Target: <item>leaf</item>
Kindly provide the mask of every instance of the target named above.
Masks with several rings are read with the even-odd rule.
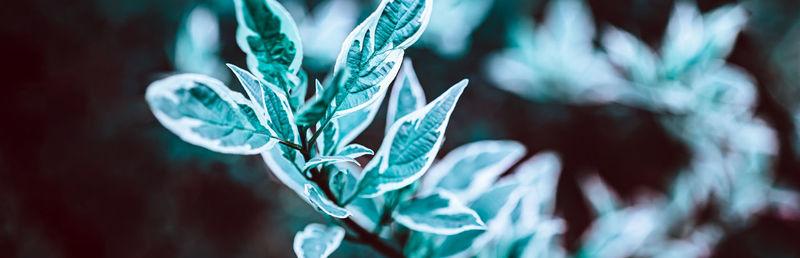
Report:
[[[347,69],[351,74],[345,78],[344,85],[344,89],[337,95],[335,104],[339,107],[337,111],[337,117],[345,115],[367,107],[370,104],[377,100],[378,96],[384,95],[389,85],[396,75],[400,67],[404,52],[401,50],[391,50],[365,60],[361,63],[362,58],[360,55],[353,58],[348,57]],[[367,51],[363,49],[354,49],[353,52]]]
[[[375,101],[364,108],[340,117],[336,121],[339,128],[339,132],[337,138],[338,139],[337,143],[340,147],[348,144],[361,134],[372,122],[377,114],[385,96],[385,91],[378,95]]]
[[[333,253],[339,246],[345,235],[345,230],[338,226],[332,225],[327,227],[321,224],[313,223],[307,225],[303,231],[297,233],[294,238],[293,249],[298,258],[322,258],[327,257]]]
[[[461,58],[469,49],[473,31],[481,25],[487,17],[495,2],[500,1],[488,0],[434,0],[433,5],[430,23],[421,37],[420,41],[434,50],[438,54],[443,57],[452,58]]]
[[[470,256],[469,253],[474,250],[480,250],[492,239],[503,232],[509,222],[511,212],[516,206],[521,196],[521,192],[518,183],[512,183],[495,184],[491,189],[470,203],[468,207],[475,211],[487,227],[487,231],[467,231],[446,237],[442,243],[438,246],[438,256]]]
[[[296,123],[301,126],[307,127],[315,124],[322,119],[340,88],[334,84],[323,89],[321,93],[318,92],[318,95],[313,102],[303,107],[299,112]],[[317,79],[316,84],[318,89],[322,86]]]
[[[354,159],[349,157],[341,156],[318,156],[309,160],[306,164],[304,168],[304,172],[311,168],[324,164],[334,163],[341,162],[351,162],[357,164],[359,163]]]
[[[598,51],[593,42],[595,32],[590,10],[583,0],[560,0],[549,2],[545,15],[545,21],[537,27],[532,19],[523,19],[519,22],[512,24],[510,38],[511,48],[489,58],[486,67],[490,78],[498,87],[532,100],[548,102],[556,100],[583,103],[601,103],[615,100],[630,90],[607,59],[604,52]]]
[[[331,120],[328,125],[324,128],[321,136],[318,142],[318,146],[321,151],[322,155],[333,155],[336,150],[337,146],[337,142],[340,133],[338,120]],[[340,154],[336,156],[341,156]]]
[[[523,157],[526,151],[524,145],[515,141],[505,140],[487,140],[468,144],[453,150],[427,172],[422,181],[421,193],[430,193],[438,189],[445,189],[465,201],[471,201],[491,187],[496,182],[497,178]]]
[[[432,8],[432,1],[426,0],[384,0],[379,8],[371,16],[375,15],[379,10],[383,10],[377,21],[375,35],[375,49],[380,50],[386,48],[400,48],[405,49],[416,41],[420,36],[429,22]]]
[[[227,65],[234,73],[239,80],[248,95],[254,104],[254,107],[262,122],[275,133],[278,138],[296,144],[299,142],[298,138],[299,134],[297,130],[288,100],[282,95],[277,93],[278,89],[273,85],[258,79],[248,72],[232,64]],[[296,154],[295,150],[287,146],[281,146],[290,161],[293,161]]]
[[[218,152],[234,154],[256,154],[264,151],[271,147],[274,142],[271,138],[275,133],[266,128],[260,123],[254,108],[246,98],[240,94],[229,90],[222,82],[206,76],[194,74],[183,74],[171,76],[154,82],[147,89],[146,98],[154,115],[164,126],[187,142]]]
[[[348,171],[339,169],[335,169],[333,173],[330,174],[329,181],[329,187],[334,194],[336,198],[340,200],[344,198],[346,189],[351,178]]]
[[[267,166],[275,177],[284,185],[288,187],[296,193],[307,202],[311,204],[309,199],[305,192],[305,184],[311,182],[303,176],[295,164],[281,156],[283,151],[276,149],[272,149],[262,153],[262,156]]]
[[[264,80],[278,85],[288,93],[288,85],[285,80],[284,73],[294,74],[299,71],[302,60],[303,52],[298,30],[288,11],[277,0],[235,0],[236,17],[239,25],[237,31],[237,43],[242,51],[246,53],[249,70]]]
[[[293,111],[297,111],[305,102],[308,86],[308,80],[306,72],[300,69],[297,75],[293,79],[293,76],[289,76],[291,79],[293,86],[290,92],[289,99],[290,105]]]
[[[425,106],[426,102],[424,92],[416,76],[411,60],[406,58],[395,80],[388,104],[386,132],[387,132],[393,123],[400,118],[412,112]]]
[[[397,222],[413,230],[444,235],[453,235],[464,231],[484,229],[485,225],[478,216],[476,212],[466,206],[453,195],[445,191],[441,191],[425,197],[400,204],[394,212],[393,217]]]
[[[664,68],[669,79],[677,76],[684,71],[689,68],[689,66],[704,48],[703,36],[704,32],[703,19],[696,7],[692,4],[688,3],[677,3],[672,13],[668,23],[662,45],[661,52]]]
[[[405,116],[396,122],[386,135],[377,154],[365,168],[363,176],[359,183],[358,190],[361,196],[370,197],[379,195],[387,191],[399,189],[416,181],[427,169],[431,164],[443,141],[445,130],[454,107],[469,81],[462,80],[425,107]]]
[[[647,84],[656,82],[657,78],[658,69],[657,65],[659,61],[652,50],[646,44],[627,32],[613,27],[610,27],[603,35],[602,42],[605,49],[609,56],[610,61],[624,70],[627,74],[628,78],[637,83]]]
[[[345,218],[350,215],[349,211],[339,206],[334,203],[329,199],[321,194],[319,190],[314,186],[310,184],[305,184],[305,194],[309,199],[314,206],[319,210],[328,215],[337,218]]]
[[[622,201],[610,187],[597,175],[592,175],[581,179],[580,186],[585,198],[588,200],[593,212],[598,216],[618,210],[622,207]]]
[[[512,175],[508,177],[507,181],[519,182],[526,189],[524,195],[519,202],[517,218],[514,218],[515,222],[515,229],[522,232],[527,231],[534,234],[538,229],[541,223],[553,214],[555,210],[555,200],[556,188],[561,167],[560,161],[557,155],[551,152],[545,152],[537,154],[519,165]]]
[[[375,101],[379,95],[384,93],[398,71],[405,49],[417,40],[429,21],[432,6],[431,1],[423,0],[383,0],[380,5],[370,16],[348,35],[339,54],[334,70],[334,74],[348,72],[344,82],[344,89],[337,97],[335,102],[338,107],[337,117],[351,113],[364,108]]]
[[[357,1],[353,0],[332,0],[330,1],[322,1],[300,19],[298,19],[304,51],[303,67],[315,72],[327,72],[333,65],[341,47],[338,43],[343,42],[350,32],[359,22],[361,7]],[[338,44],[331,44],[334,42]]]
[[[351,202],[347,205],[347,209],[351,212],[351,217],[361,225],[362,225],[366,228],[374,228],[377,224],[380,219],[381,212],[375,198],[363,198],[357,197]]]
[[[336,156],[343,156],[348,157],[353,159],[366,155],[372,155],[375,153],[370,149],[368,148],[358,144],[350,144],[337,153]]]
[[[174,56],[174,63],[177,70],[183,72],[204,74],[217,78],[224,82],[228,80],[230,75],[226,70],[223,62],[219,56],[220,45],[219,34],[219,20],[216,14],[201,4],[192,9],[183,21],[176,37]]]

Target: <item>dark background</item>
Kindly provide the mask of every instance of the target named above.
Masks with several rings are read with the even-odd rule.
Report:
[[[324,219],[272,178],[259,156],[234,156],[215,153],[184,142],[158,124],[144,102],[146,85],[174,70],[168,54],[183,13],[194,4],[188,0],[96,1],[18,1],[0,8],[3,74],[1,110],[3,138],[0,153],[0,257],[290,257],[292,236],[309,221]],[[440,58],[425,48],[408,50],[429,100],[462,78],[471,78],[470,86],[454,113],[440,157],[457,146],[480,139],[512,139],[525,143],[531,155],[546,148],[558,151],[564,160],[564,172],[558,186],[558,211],[570,224],[565,241],[570,248],[592,219],[574,178],[589,172],[598,172],[622,197],[629,198],[642,188],[663,191],[689,157],[688,148],[665,132],[651,112],[621,105],[579,106],[530,102],[490,85],[481,71],[485,55],[502,48],[509,14],[521,6],[528,6],[531,15],[541,20],[544,1],[497,1],[487,21],[472,35],[473,47],[465,57],[456,60]],[[799,84],[783,68],[800,63],[800,56],[791,63],[776,62],[774,55],[793,52],[775,44],[788,36],[800,10],[798,1],[749,1],[752,18],[728,60],[755,75],[759,88],[758,114],[779,132],[780,151],[773,161],[779,185],[800,188],[800,168],[793,145],[795,128],[791,118],[797,106]],[[785,219],[769,211],[759,215],[754,224],[727,237],[714,253],[721,258],[771,253],[800,256],[800,221]],[[597,26],[613,24],[657,46],[675,1],[589,0]],[[225,61],[243,66],[245,57],[234,44],[235,19],[230,11],[221,21],[222,56]],[[355,142],[377,148],[382,137],[385,111],[381,111],[372,126]],[[698,6],[705,12],[730,1],[701,1]]]

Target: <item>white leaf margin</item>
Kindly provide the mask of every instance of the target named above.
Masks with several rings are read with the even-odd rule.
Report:
[[[432,233],[442,235],[452,235],[470,230],[483,230],[486,226],[476,212],[468,207],[455,195],[446,191],[442,190],[425,197],[433,195],[438,195],[448,200],[448,206],[429,211],[432,215],[441,215],[464,214],[471,215],[479,225],[463,225],[457,228],[438,228],[426,224],[418,223],[412,218],[401,213],[399,208],[393,212],[392,217],[399,223],[411,229],[416,231]]]
[[[313,223],[305,226],[304,230],[297,233],[294,238],[293,248],[298,258],[304,258],[308,257],[302,247],[304,241],[316,237],[329,237],[321,256],[312,258],[322,258],[330,256],[338,247],[343,239],[345,234],[345,230],[338,226],[333,225],[329,227],[317,223]]]
[[[198,74],[177,74],[154,82],[149,85],[146,90],[145,97],[149,102],[158,97],[164,97],[178,103],[180,99],[173,93],[177,90],[182,89],[189,89],[196,86],[197,82],[203,84],[210,88],[223,100],[229,105],[238,108],[238,105],[246,105],[253,109],[251,102],[238,92],[232,91],[220,81],[209,76]],[[151,107],[153,114],[162,125],[180,137],[184,141],[215,151],[228,154],[243,154],[248,155],[261,153],[273,147],[277,141],[271,138],[265,145],[255,148],[247,144],[240,146],[220,146],[221,140],[210,140],[191,130],[204,123],[200,120],[184,117],[176,120],[167,115],[159,109],[154,109]],[[268,127],[264,126],[271,135],[276,135],[274,131]]]

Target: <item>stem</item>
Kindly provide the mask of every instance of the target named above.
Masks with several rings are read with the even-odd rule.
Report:
[[[341,220],[345,225],[357,234],[359,240],[358,242],[371,246],[375,250],[388,257],[404,257],[401,251],[398,250],[394,247],[387,243],[378,235],[367,230],[353,220],[349,217],[341,219]],[[327,183],[322,183],[317,182],[318,185],[326,196],[328,198],[338,204],[337,198],[335,198]],[[315,178],[312,178],[315,183],[319,177]],[[318,172],[317,175],[321,175]]]
[[[369,231],[361,226],[349,217],[342,219],[340,219],[345,226],[357,234],[358,241],[355,242],[364,244],[369,246],[385,256],[394,258],[399,257],[404,257],[402,252],[383,240],[380,236]],[[316,184],[321,189],[325,196],[339,206],[340,203],[331,190],[329,185],[327,182],[327,176],[322,173],[316,168],[312,168],[310,180]],[[311,139],[313,141],[306,141],[306,136],[305,132],[306,128],[302,127],[298,127],[300,134],[300,139],[302,144],[300,151],[306,161],[310,160],[310,152],[314,143],[313,142],[327,123],[331,120],[326,118],[326,121],[314,135]]]
[[[402,252],[396,249],[387,243],[382,240],[379,236],[368,231],[359,225],[349,217],[342,220],[346,225],[358,234],[360,239],[362,239],[363,243],[369,245],[377,251],[386,256],[395,258],[398,257],[405,257]]]
[[[278,141],[278,142],[284,145],[292,148],[302,152],[301,146],[298,145],[278,138],[274,138],[279,140]]]
[[[331,120],[326,118],[324,123],[316,130],[312,136],[309,141],[309,145],[314,146],[317,139],[322,133],[323,131],[327,126]]]

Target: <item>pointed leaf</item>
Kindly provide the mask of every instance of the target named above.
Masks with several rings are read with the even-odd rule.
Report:
[[[248,72],[232,64],[227,65],[234,73],[250,97],[256,108],[256,114],[259,115],[263,123],[274,132],[278,138],[295,144],[299,143],[298,136],[299,136],[288,101],[282,94],[278,94],[278,89],[273,85],[258,79]],[[294,161],[295,150],[287,146],[281,146],[290,160]]]
[[[337,117],[345,115],[367,107],[372,103],[377,100],[378,96],[385,95],[389,85],[395,77],[401,65],[404,52],[403,50],[392,50],[377,55],[373,57],[367,57],[359,56],[366,53],[355,54],[353,58],[349,57],[346,65],[350,75],[346,77],[343,86],[344,87],[336,97],[335,102],[339,107],[337,111]],[[366,51],[365,49],[352,49],[354,54],[356,52]],[[356,46],[357,42],[352,46]]]
[[[183,74],[169,77],[152,83],[147,89],[146,98],[154,115],[164,126],[187,142],[218,152],[236,154],[256,154],[264,151],[272,146],[271,138],[275,133],[264,127],[259,121],[254,108],[246,98],[240,94],[229,90],[222,82],[206,76],[194,74]]]
[[[277,85],[288,92],[288,85],[284,73],[296,74],[300,68],[303,54],[299,33],[294,21],[286,9],[277,0],[235,0],[236,15],[239,26],[237,30],[237,42],[241,50],[247,54],[247,62],[249,70],[264,80]]]
[[[518,208],[519,212],[518,216],[515,220],[516,229],[521,231],[530,230],[530,233],[534,233],[542,222],[542,220],[554,214],[556,188],[561,167],[560,161],[557,155],[551,152],[544,152],[534,156],[520,164],[508,180],[512,180],[519,183],[526,189],[524,195],[520,201]]]
[[[308,80],[306,72],[300,69],[297,76],[289,76],[293,86],[290,92],[289,101],[293,111],[297,111],[300,107],[304,105],[307,92],[308,88]]]
[[[616,65],[622,68],[627,74],[628,78],[637,83],[653,83],[657,78],[657,64],[659,60],[656,57],[654,52],[644,43],[631,34],[611,26],[604,34],[602,40],[603,45],[607,52],[610,60]]]
[[[695,5],[687,2],[681,2],[676,4],[668,23],[662,45],[661,52],[664,67],[668,77],[674,77],[683,72],[688,67],[704,48],[703,36],[704,32],[703,19]]]
[[[411,60],[406,57],[395,81],[388,103],[387,120],[386,130],[387,132],[393,123],[400,118],[412,112],[425,106],[426,102],[424,92],[416,76]]]
[[[453,193],[464,201],[471,201],[491,187],[497,179],[503,173],[519,160],[526,152],[525,146],[515,141],[503,140],[488,140],[468,144],[453,150],[429,170],[423,179],[421,192],[426,193],[432,192],[436,189],[443,189]]]
[[[298,167],[282,156],[282,151],[275,148],[262,153],[262,158],[264,159],[265,163],[273,175],[284,185],[288,187],[296,193],[307,202],[311,203],[305,192],[305,185],[311,182],[304,177]]]
[[[299,111],[299,115],[297,117],[297,124],[303,126],[307,127],[315,124],[322,119],[331,105],[330,105],[340,88],[334,84],[331,86],[324,88],[322,92],[318,94],[314,101],[305,106]],[[320,88],[320,82],[316,81],[317,88]]]
[[[338,141],[337,142],[338,146],[344,146],[350,143],[362,133],[372,122],[377,114],[385,96],[385,91],[378,94],[375,101],[364,108],[340,117],[336,119],[339,128],[339,132],[337,137]]]
[[[334,163],[341,162],[351,162],[357,164],[359,163],[354,159],[349,157],[341,156],[318,156],[309,160],[306,164],[304,168],[304,171],[317,166],[324,164]]]
[[[294,238],[293,248],[298,258],[325,258],[332,254],[338,247],[343,239],[345,234],[345,230],[338,226],[332,225],[328,227],[321,224],[312,223],[306,226],[303,231],[297,233]]]
[[[522,192],[518,184],[513,182],[494,185],[491,189],[470,203],[468,207],[475,211],[487,226],[487,231],[467,231],[446,237],[444,241],[438,246],[438,256],[451,256],[455,255],[469,257],[470,253],[481,249],[492,239],[503,232],[510,221],[510,214],[516,206],[521,196]]]
[[[356,158],[366,155],[372,155],[375,153],[370,149],[368,148],[358,144],[350,144],[337,153],[336,156],[343,156],[355,159]]]
[[[336,103],[338,107],[337,116],[348,114],[367,107],[370,103],[374,102],[379,94],[383,94],[398,71],[405,49],[416,41],[424,30],[429,20],[432,6],[431,1],[425,0],[383,0],[379,7],[346,38],[334,68],[334,73],[350,72],[344,80],[344,88],[336,99]]]
[[[346,189],[352,177],[348,175],[350,173],[346,170],[335,169],[331,174],[329,178],[329,187],[336,197],[340,200],[344,198]]]
[[[378,10],[383,10],[377,21],[375,35],[375,49],[380,50],[387,47],[394,48],[406,48],[415,42],[420,36],[429,22],[432,8],[432,1],[428,0],[384,0]],[[373,15],[378,12],[377,10]]]
[[[322,153],[322,155],[333,155],[336,150],[337,146],[337,142],[340,133],[338,120],[335,119],[330,121],[328,125],[324,128],[321,136],[319,141],[317,142],[318,146]],[[340,154],[336,156],[341,156]]]
[[[387,191],[399,189],[414,182],[421,177],[431,164],[443,141],[445,130],[452,112],[468,81],[462,80],[425,107],[403,117],[394,124],[385,137],[376,157],[365,167],[363,176],[359,183],[358,190],[361,196],[377,196]]]
[[[224,63],[219,55],[220,45],[219,34],[219,20],[216,14],[201,4],[191,10],[181,25],[176,38],[174,57],[174,63],[177,70],[183,72],[205,74],[219,79],[224,82],[228,80],[230,75],[224,68]]]
[[[345,218],[350,215],[349,211],[339,206],[334,203],[329,199],[322,194],[316,187],[310,184],[305,184],[305,193],[308,197],[313,205],[319,210],[330,216],[337,218]]]
[[[393,217],[397,222],[413,230],[444,235],[450,235],[469,230],[474,230],[483,229],[485,225],[478,216],[476,212],[466,206],[453,195],[445,191],[441,191],[425,197],[400,204],[394,212]]]

